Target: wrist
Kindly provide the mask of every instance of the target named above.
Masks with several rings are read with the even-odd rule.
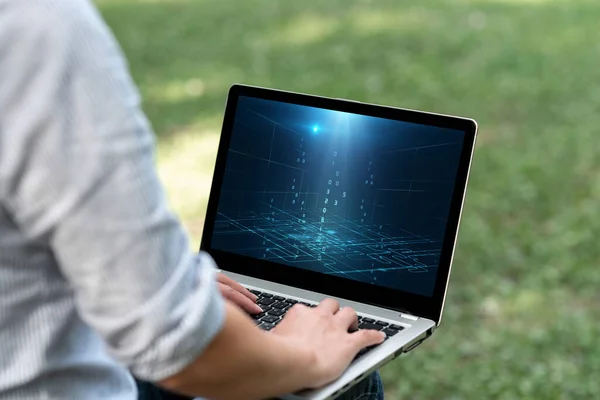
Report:
[[[305,343],[299,343],[287,337],[278,335],[274,332],[267,335],[272,342],[273,340],[275,355],[280,362],[280,369],[285,372],[285,376],[290,379],[289,386],[297,390],[307,388],[312,386],[317,378],[316,363],[317,357]]]

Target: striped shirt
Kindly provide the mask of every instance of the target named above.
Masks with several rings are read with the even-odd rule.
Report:
[[[221,328],[224,316],[224,303],[214,280],[216,269],[209,255],[192,253],[184,230],[169,208],[156,173],[153,150],[154,139],[120,49],[90,0],[0,0],[0,399],[134,399],[137,393],[130,373],[144,380],[156,381],[172,375],[194,361]]]

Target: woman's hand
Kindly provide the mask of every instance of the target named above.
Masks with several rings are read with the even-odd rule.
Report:
[[[250,314],[257,314],[262,312],[262,310],[256,303],[257,297],[237,282],[220,272],[217,276],[217,282],[223,297],[236,305],[245,311]]]

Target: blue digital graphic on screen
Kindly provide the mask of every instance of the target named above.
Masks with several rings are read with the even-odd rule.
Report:
[[[238,102],[211,246],[220,250],[431,297],[434,287],[465,133],[459,131],[241,96]]]

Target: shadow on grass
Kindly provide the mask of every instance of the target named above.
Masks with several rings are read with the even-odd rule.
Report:
[[[585,55],[600,39],[600,35],[595,28],[600,5],[591,3],[506,3],[489,1],[465,3],[431,0],[417,3],[404,1],[362,1],[349,3],[338,0],[324,3],[291,2],[227,1],[207,0],[168,2],[105,1],[99,3],[104,15],[115,31],[129,58],[135,78],[145,93],[152,89],[158,93],[162,85],[196,79],[203,81],[206,95],[165,102],[159,96],[147,96],[146,107],[159,135],[190,123],[211,119],[222,113],[227,88],[234,81],[427,110],[472,116],[483,122],[483,136],[498,134],[485,128],[492,127],[496,131],[521,123],[548,123],[547,118],[556,119],[555,110],[562,114],[570,91],[589,92],[589,83],[573,76],[572,65],[591,68],[598,59]],[[570,110],[576,115],[583,101]]]

